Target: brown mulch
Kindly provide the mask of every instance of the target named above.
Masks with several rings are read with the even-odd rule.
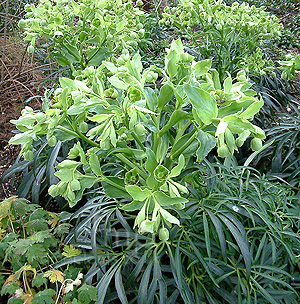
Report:
[[[8,141],[13,135],[14,125],[10,123],[10,120],[15,119],[20,116],[21,111],[25,106],[29,106],[35,109],[39,109],[41,105],[39,98],[34,98],[28,102],[28,99],[34,96],[41,95],[43,93],[38,91],[38,87],[44,78],[43,74],[37,71],[38,66],[33,60],[32,55],[27,54],[26,50],[26,46],[20,38],[14,37],[8,37],[4,44],[4,38],[0,36],[0,123],[0,177],[4,173],[9,166],[13,164],[19,152],[19,147],[9,146]],[[10,189],[11,180],[9,179],[0,185],[0,200],[14,193]]]

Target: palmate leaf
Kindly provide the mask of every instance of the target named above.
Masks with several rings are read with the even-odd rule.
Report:
[[[88,304],[92,302],[93,301],[97,301],[97,290],[94,286],[86,285],[88,284],[83,284],[78,290],[78,300],[83,304]]]
[[[43,303],[48,304],[53,304],[54,302],[54,298],[53,298],[56,293],[53,289],[45,289],[45,290],[38,292],[34,297],[31,302],[33,304],[39,304]]]

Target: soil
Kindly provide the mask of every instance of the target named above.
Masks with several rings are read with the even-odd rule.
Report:
[[[33,60],[32,55],[27,54],[26,50],[26,46],[20,38],[13,37],[7,38],[5,42],[3,37],[0,37],[0,124],[0,176],[13,164],[19,153],[19,147],[8,145],[8,141],[13,135],[14,125],[10,123],[10,120],[15,119],[20,116],[21,111],[25,106],[29,106],[38,110],[41,106],[40,98],[32,98],[32,97],[43,94],[37,89],[44,78],[43,74],[37,71],[38,67]],[[12,179],[9,179],[0,185],[0,200],[13,194],[15,190],[10,187]]]

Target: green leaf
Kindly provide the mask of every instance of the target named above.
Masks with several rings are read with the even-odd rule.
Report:
[[[121,209],[125,211],[130,212],[138,210],[141,210],[142,206],[143,208],[144,202],[142,201],[131,201],[133,202],[124,205],[119,209]]]
[[[278,304],[278,302],[273,298],[269,292],[265,289],[253,278],[251,278],[251,280],[255,285],[258,289],[260,294],[267,300],[268,300],[268,303],[273,304]]]
[[[108,80],[114,87],[124,90],[126,90],[129,85],[122,81],[116,76],[113,76],[108,79]]]
[[[27,251],[35,242],[34,240],[28,239],[21,239],[13,246],[15,247],[14,250],[15,254],[20,255],[24,255]]]
[[[176,204],[183,205],[188,202],[188,199],[181,197],[171,197],[167,195],[161,191],[155,191],[153,194],[154,199],[159,203],[159,205],[164,207],[178,205]]]
[[[31,240],[32,240],[37,243],[43,243],[45,239],[52,238],[53,238],[53,236],[50,232],[49,230],[44,230],[46,231],[39,231],[33,234],[28,238]]]
[[[241,118],[246,119],[252,119],[254,115],[258,113],[261,108],[264,104],[263,99],[260,100],[255,102],[254,102],[242,113],[240,115]]]
[[[189,84],[185,84],[184,89],[191,103],[196,110],[199,117],[203,122],[203,123],[207,125],[211,123],[212,119],[216,118],[218,113],[217,104],[214,98],[208,93],[200,88],[194,86]]]
[[[37,262],[42,265],[46,262],[48,261],[47,254],[47,252],[44,247],[40,244],[35,244],[31,246],[30,246],[25,254],[27,258],[29,263]]]
[[[96,115],[95,115],[91,117],[86,117],[91,121],[96,122],[100,124],[101,123],[106,120],[112,115],[108,114],[98,114]]]
[[[147,106],[151,111],[155,111],[156,108],[158,104],[158,98],[156,94],[153,89],[147,87],[143,89],[145,90],[144,91],[146,99]]]
[[[141,224],[144,221],[146,216],[145,213],[147,203],[144,203],[144,204],[137,216],[136,216],[134,224],[134,227],[138,226],[139,228]]]
[[[42,304],[40,303],[49,304],[53,304],[54,302],[53,296],[57,294],[56,293],[53,289],[46,289],[42,291],[41,291],[36,294],[32,300],[31,304]]]
[[[219,217],[228,228],[232,234],[238,245],[240,249],[245,262],[246,270],[247,277],[249,278],[251,273],[251,262],[252,264],[251,256],[248,243],[243,236],[239,231],[228,219],[221,215],[219,215]]]
[[[139,187],[135,185],[129,185],[125,186],[126,190],[134,200],[139,201],[143,201],[147,199],[147,198],[151,196],[151,191],[148,189],[147,188],[145,189],[144,190]]]
[[[12,297],[10,298],[9,299],[7,303],[8,304],[23,304],[24,302],[24,300],[19,298]]]
[[[32,220],[26,224],[27,232],[29,233],[33,233],[37,231],[47,230],[48,228],[48,221],[47,221],[43,219],[36,219]]]
[[[94,287],[90,285],[84,284],[78,289],[78,300],[79,300],[81,304],[89,304],[93,301],[97,301],[97,298],[98,290]]]
[[[164,219],[170,223],[177,224],[175,225],[180,225],[180,221],[174,216],[167,211],[162,208],[160,208],[159,211],[161,215]]]
[[[170,102],[170,101],[174,95],[174,93],[173,88],[169,85],[167,84],[165,84],[161,87],[160,92],[158,98],[158,107],[161,111],[165,105]]]
[[[120,266],[116,272],[115,277],[115,285],[118,296],[122,304],[127,304],[128,302],[125,291],[124,286],[122,280],[121,268]]]
[[[197,158],[197,162],[200,162],[204,160],[204,159],[212,149],[216,146],[217,143],[217,139],[213,136],[208,133],[201,130],[199,130],[197,139],[199,140],[200,144],[200,145],[197,151],[196,152]]]
[[[196,78],[199,78],[204,75],[210,70],[212,62],[211,59],[207,59],[205,60],[204,60],[197,62],[193,68],[194,72]]]
[[[12,213],[16,216],[22,216],[26,214],[30,209],[30,208],[27,203],[28,203],[28,201],[24,199],[20,198],[14,198],[11,202],[11,211],[13,211]]]
[[[31,285],[32,283],[32,287],[36,287],[39,288],[43,285],[47,286],[45,285],[47,284],[47,280],[43,275],[43,273],[36,275],[33,279]]]
[[[232,133],[239,134],[246,130],[248,130],[252,132],[255,132],[255,129],[253,125],[248,121],[244,119],[234,116],[228,116],[223,118],[223,121],[227,123],[229,129]]]
[[[120,263],[115,263],[115,264],[111,266],[101,279],[97,286],[98,291],[99,295],[97,300],[97,304],[103,304],[105,300],[106,293],[112,279],[112,278],[117,270],[118,268],[118,264]],[[90,302],[86,303],[87,304]]]
[[[64,246],[64,247],[63,251],[62,256],[69,257],[77,256],[81,254],[81,250],[77,248],[75,248],[73,244],[69,245]]]
[[[129,199],[130,197],[126,191],[125,190],[125,186],[124,179],[119,178],[117,177],[110,176],[104,178],[108,181],[110,181],[110,183],[103,181],[101,182],[104,189],[106,195],[112,198],[125,198]],[[123,188],[124,188],[124,190],[120,189]],[[111,184],[115,184],[115,186],[113,185]]]
[[[102,61],[112,54],[109,50],[108,48],[103,48],[101,49],[97,48],[99,49],[87,50],[87,54],[88,66],[93,66],[97,67],[101,65]]]
[[[225,133],[225,137],[227,146],[231,154],[235,153],[234,152],[234,150],[237,150],[237,145],[236,147],[235,139],[231,131],[227,128],[226,127]]]
[[[181,154],[178,159],[178,165],[174,167],[171,171],[170,175],[169,176],[170,178],[175,177],[177,177],[181,172],[185,164],[185,159],[183,155]]]
[[[8,294],[9,295],[13,295],[16,291],[16,290],[20,288],[18,284],[16,283],[8,282],[10,283],[8,283],[3,286],[2,287],[1,292],[1,296]]]
[[[222,254],[224,259],[226,260],[227,257],[226,252],[226,242],[222,226],[220,221],[219,220],[211,211],[207,210],[206,210],[211,219],[216,230],[218,235],[219,240],[221,247]]]
[[[211,250],[210,235],[208,223],[207,218],[205,212],[203,212],[203,224],[205,240],[206,248],[209,260],[209,265],[211,262]]]
[[[164,126],[159,133],[160,138],[163,134],[164,134],[171,128],[176,124],[181,121],[187,118],[188,117],[188,113],[184,111],[180,110],[175,110],[172,114],[168,121]]]
[[[90,156],[89,160],[89,164],[94,174],[99,177],[100,175],[101,177],[102,173],[99,159],[97,155],[93,153]]]

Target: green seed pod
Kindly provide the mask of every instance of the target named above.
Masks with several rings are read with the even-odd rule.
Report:
[[[164,242],[168,241],[169,239],[169,230],[166,228],[161,228],[159,231],[159,239]]]
[[[58,185],[51,185],[48,190],[48,192],[52,197],[56,197],[58,194],[58,190],[59,190],[57,186]]]
[[[217,152],[220,157],[224,158],[229,155],[229,150],[226,144],[223,144],[222,146],[217,149]]]
[[[151,83],[149,82],[153,82],[153,78],[152,73],[149,72],[146,76],[146,82]]]
[[[73,180],[70,184],[70,186],[73,191],[77,191],[81,189],[81,186],[79,181],[77,180]]]
[[[144,136],[146,134],[146,130],[144,126],[141,124],[139,124],[135,126],[134,129],[135,133],[139,136]]]
[[[138,30],[144,29],[143,28],[143,24],[142,23],[138,23],[136,26]]]
[[[130,87],[129,91],[128,89],[128,93],[127,95],[131,103],[132,101],[133,103],[137,101],[141,100],[142,94],[142,92],[140,90],[133,87]]]
[[[54,135],[50,137],[47,141],[47,142],[50,147],[54,147],[56,145],[57,141],[56,137]]]
[[[40,23],[41,26],[47,26],[48,24],[49,23],[45,20],[41,20]]]
[[[117,63],[120,65],[122,65],[126,62],[125,61],[122,57],[122,56],[117,59]]]
[[[30,45],[29,47],[28,45],[27,51],[29,54],[33,54],[35,49],[34,46]]]
[[[127,73],[128,72],[128,68],[124,66],[120,66],[117,70],[119,72]]]
[[[251,141],[250,145],[252,150],[255,151],[257,151],[261,149],[262,147],[262,140],[258,138],[253,138]]]
[[[243,141],[242,139],[238,137],[235,142],[236,142],[237,147],[241,147],[244,143],[244,139]]]
[[[140,29],[138,32],[138,36],[141,38],[144,37],[145,31],[144,29]]]
[[[121,56],[121,57],[126,63],[130,58],[130,56],[128,52],[127,53],[123,53]]]
[[[136,32],[132,32],[131,31],[130,36],[132,39],[136,39],[137,37],[137,36]]]

